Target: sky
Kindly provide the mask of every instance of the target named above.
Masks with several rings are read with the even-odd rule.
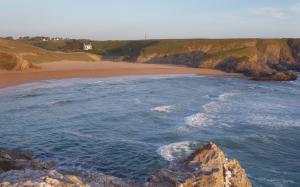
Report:
[[[277,38],[300,37],[300,0],[185,0],[0,0],[0,36],[12,36],[16,37],[23,36],[35,36],[39,35],[55,37],[81,38],[101,40],[113,40],[144,39],[146,35],[147,39],[170,38]]]

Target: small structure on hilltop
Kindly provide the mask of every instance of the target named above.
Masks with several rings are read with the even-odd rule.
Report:
[[[93,48],[93,47],[91,43],[86,44],[88,43],[83,43],[82,45],[82,49],[86,51],[94,49]]]
[[[63,38],[59,37],[53,37],[55,38],[51,38],[51,40],[58,41],[63,40]]]
[[[50,37],[38,36],[36,37],[31,38],[32,40],[43,41],[45,42],[50,40]]]

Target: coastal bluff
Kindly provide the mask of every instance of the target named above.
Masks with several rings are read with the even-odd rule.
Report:
[[[161,170],[149,177],[147,181],[143,184],[133,181],[126,181],[116,177],[105,175],[101,173],[92,174],[70,173],[61,173],[55,170],[56,164],[52,162],[48,163],[43,161],[34,159],[31,152],[25,151],[10,150],[2,148],[0,148],[0,187],[7,187],[13,186],[17,187],[22,186],[33,187],[37,186],[58,187],[64,186],[69,187],[77,186],[82,187],[167,187],[239,187],[252,187],[251,183],[248,178],[245,171],[237,160],[232,160],[228,159],[219,147],[213,143],[208,143],[208,144],[197,150],[187,158],[181,161],[171,162],[169,167]]]

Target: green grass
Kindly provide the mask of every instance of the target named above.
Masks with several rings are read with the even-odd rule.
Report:
[[[274,45],[286,51],[290,49],[287,43],[287,39],[167,39],[163,40],[138,40],[116,41],[91,41],[94,49],[88,52],[100,55],[105,59],[119,59],[136,62],[139,57],[162,57],[166,56],[186,53],[188,54],[194,52],[202,52],[206,54],[202,60],[216,60],[232,56],[240,58],[244,57],[248,58],[256,52],[255,50],[263,52],[269,45]],[[45,42],[29,41],[34,45],[48,50],[61,51],[71,50],[68,46],[72,40],[63,40],[59,41],[51,41]],[[80,48],[75,50],[74,51],[80,50]]]
[[[67,40],[60,40],[58,41],[50,41],[46,42],[40,41],[26,41],[30,44],[44,49],[55,51],[57,51],[64,50],[62,49],[66,46]]]
[[[256,40],[248,39],[192,39],[169,39],[167,40],[139,40],[117,41],[92,41],[92,43],[94,50],[89,51],[89,52],[101,55],[125,55],[126,52],[127,55],[139,53],[146,55],[149,54],[171,54],[180,53],[184,51],[196,51],[204,48],[211,45],[210,51],[214,52],[227,47],[225,46],[229,46],[232,48],[247,46],[249,42],[253,42]],[[45,42],[39,41],[26,41],[31,44],[44,49],[51,50],[55,50],[59,51],[67,49],[67,45],[70,40],[63,40],[61,41],[49,41]]]
[[[31,45],[26,41],[14,41],[10,40],[0,39],[0,51],[2,54],[4,56],[3,54],[7,54],[26,60],[29,63],[39,63],[55,61],[66,60],[92,61],[94,59],[92,59],[85,53],[73,53],[55,52],[47,50]],[[8,57],[3,57],[1,57],[0,61],[12,62],[12,60],[9,60]],[[52,47],[56,47],[61,46],[61,44],[57,45],[52,45],[53,43],[51,42]],[[4,65],[7,66],[8,68],[8,64]],[[4,64],[4,62],[1,63]]]

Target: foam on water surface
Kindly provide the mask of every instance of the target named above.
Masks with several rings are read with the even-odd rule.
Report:
[[[162,105],[164,106],[160,106],[152,108],[151,107],[151,111],[160,112],[170,113],[171,112],[175,109],[175,106],[171,105]]]
[[[172,161],[182,159],[189,155],[193,152],[193,148],[197,145],[197,142],[187,141],[182,141],[184,142],[180,142],[174,143],[160,147],[157,151],[164,159],[168,161]]]
[[[32,150],[37,158],[42,155],[42,159],[58,161],[59,169],[71,171],[92,172],[97,171],[127,179],[135,179],[143,181],[154,172],[169,165],[169,161],[183,158],[199,147],[197,142],[205,143],[212,141],[218,144],[229,157],[238,159],[246,170],[255,186],[275,186],[280,184],[284,186],[300,184],[300,175],[294,171],[300,171],[299,159],[300,151],[300,120],[299,95],[300,91],[299,80],[292,82],[259,82],[241,79],[214,77],[201,77],[192,75],[182,76],[143,76],[111,78],[56,80],[38,82],[0,90],[0,146],[10,148],[19,148]],[[51,154],[44,153],[45,148],[51,150]]]

